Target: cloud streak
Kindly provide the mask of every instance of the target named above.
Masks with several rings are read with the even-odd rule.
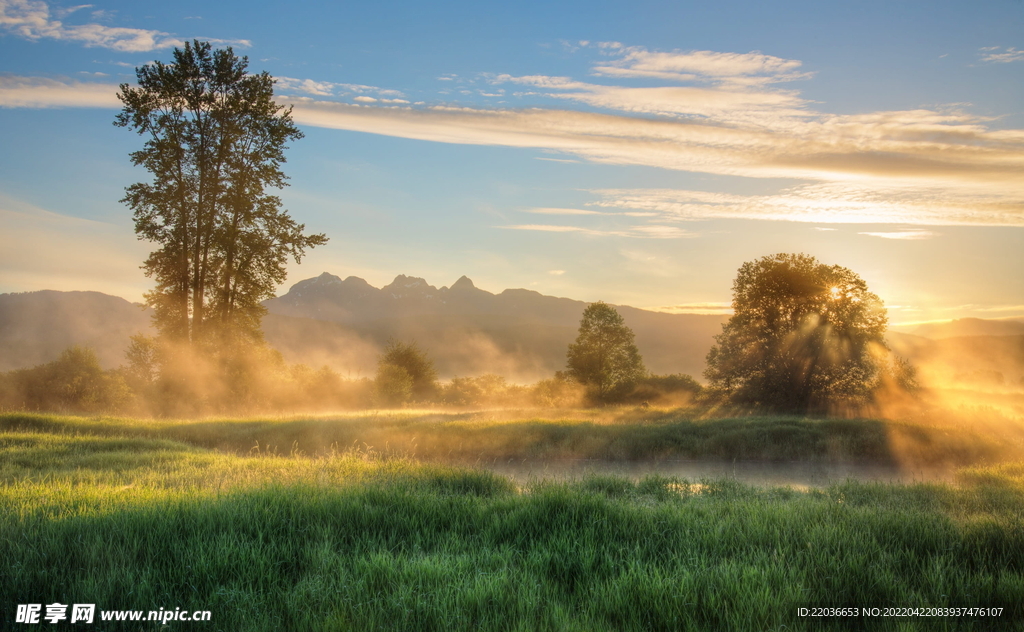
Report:
[[[95,23],[75,25],[68,25],[59,19],[54,19],[47,3],[41,0],[0,0],[0,27],[23,38],[34,41],[49,39],[81,43],[87,47],[99,47],[124,52],[144,52],[183,46],[184,41],[168,33],[155,30],[120,27],[111,27]],[[215,43],[248,46],[252,44],[247,40],[208,40]],[[63,18],[80,9],[92,6],[81,5],[57,12],[59,17]]]
[[[719,302],[705,302],[701,303],[690,303],[665,306],[651,307],[645,308],[654,311],[676,314],[694,314],[717,315],[728,315],[733,313],[733,311],[731,303]]]
[[[668,225],[651,225],[633,226],[615,230],[603,229],[598,229],[569,225],[521,224],[523,225],[513,225],[499,226],[498,228],[510,230],[530,231],[560,233],[576,233],[590,236],[607,237],[625,237],[647,239],[670,239],[696,237],[696,234],[676,226]]]
[[[405,95],[401,91],[373,86],[358,84],[317,81],[310,79],[301,79],[283,76],[275,77],[275,87],[279,91],[315,96],[332,97],[359,95],[355,97],[356,101],[409,104],[409,101],[402,99]],[[375,94],[377,98],[365,96],[369,94]]]
[[[919,240],[930,239],[938,235],[937,233],[926,230],[909,230],[907,231],[877,232],[861,232],[857,234],[887,239],[902,240]]]
[[[802,62],[762,54],[758,51],[743,54],[711,51],[680,51],[664,52],[650,51],[642,47],[625,47],[618,43],[612,42],[597,45],[605,50],[621,56],[617,60],[594,66],[593,73],[600,76],[653,78],[674,81],[703,81],[739,87],[759,86],[771,83],[809,78],[812,73],[798,71]]]
[[[741,195],[714,192],[668,189],[609,189],[593,191],[600,198],[591,205],[601,208],[622,209],[640,209],[653,213],[653,222],[679,222],[726,219],[751,219],[815,223],[890,224],[933,226],[946,225],[1024,226],[1024,214],[1019,203],[1008,202],[1005,195],[978,187],[965,186],[955,190],[945,187],[924,187],[912,182],[902,186],[872,182],[834,182],[790,187],[773,194]],[[886,232],[892,238],[925,238],[934,235],[929,230]]]
[[[505,109],[409,104],[400,92],[371,86],[279,77],[277,86],[287,93],[278,100],[294,106],[294,119],[301,125],[452,144],[501,146],[541,150],[547,160],[574,159],[603,164],[645,166],[679,171],[764,179],[789,179],[801,182],[772,195],[750,196],[681,190],[601,191],[596,207],[627,209],[623,214],[646,215],[650,233],[669,234],[673,222],[722,218],[779,220],[820,223],[877,223],[911,225],[979,225],[1024,226],[1024,130],[995,128],[994,120],[953,109],[923,109],[842,115],[819,111],[795,91],[774,89],[775,84],[809,77],[798,62],[760,53],[658,52],[608,43],[587,45],[604,55],[593,68],[597,76],[692,84],[651,86],[605,85],[548,75],[487,75],[488,83],[520,85],[532,94],[553,99],[560,107]],[[29,78],[0,78],[0,106],[15,107],[84,106],[119,106],[112,96],[117,87]],[[533,227],[529,230],[585,231],[590,229]],[[352,104],[331,100],[349,96]]]
[[[1024,50],[1018,50],[1012,47],[1008,47],[1004,49],[1000,47],[987,47],[981,49],[982,55],[981,60],[986,62],[1001,63],[1009,63],[1019,61],[1024,61]]]
[[[52,79],[0,75],[0,107],[15,108],[87,107],[106,108],[119,108],[121,104],[116,96],[118,87],[112,84],[70,81],[60,81]]]

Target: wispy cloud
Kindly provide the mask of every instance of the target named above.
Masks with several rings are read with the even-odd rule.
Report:
[[[622,231],[613,231],[592,229],[578,226],[557,225],[523,224],[521,225],[512,225],[500,226],[497,228],[512,230],[563,233],[578,233],[596,236],[626,236],[626,233]]]
[[[703,81],[739,87],[758,86],[770,83],[809,78],[812,73],[799,71],[802,62],[763,54],[758,51],[746,53],[738,53],[707,51],[676,51],[666,52],[650,51],[642,47],[626,47],[612,41],[599,46],[619,57],[607,63],[596,65],[593,69],[594,74],[603,76],[656,78],[673,81]]]
[[[544,207],[542,208],[536,208],[528,209],[524,212],[536,214],[557,215],[599,215],[603,213],[593,210],[566,208],[556,208]]]
[[[590,204],[602,208],[622,208],[643,209],[657,214],[654,221],[685,221],[723,219],[748,219],[824,223],[928,225],[969,225],[1024,226],[1024,204],[1012,201],[1007,192],[985,190],[984,185],[972,186],[965,184],[957,188],[936,186],[926,187],[912,181],[904,184],[871,182],[839,182],[801,185],[784,189],[776,193],[759,195],[740,195],[714,192],[665,189],[610,189],[593,191],[601,198]],[[929,231],[916,229],[912,231],[897,231],[890,234],[913,233],[918,239],[933,236]]]
[[[1024,61],[1024,50],[1019,50],[1012,47],[987,47],[981,49],[981,60],[986,62],[1003,63],[1007,63],[1019,61]]]
[[[938,233],[926,230],[908,230],[906,231],[874,232],[861,232],[857,234],[888,239],[901,240],[919,240],[930,239],[938,235]]]
[[[0,107],[14,108],[84,107],[117,108],[121,105],[116,96],[118,87],[112,84],[71,81],[60,81],[51,79],[0,75]]]
[[[162,31],[121,27],[112,27],[94,23],[73,25],[65,24],[62,19],[81,9],[88,8],[93,5],[81,5],[57,11],[56,20],[52,15],[48,4],[41,0],[0,0],[0,27],[19,36],[30,40],[51,39],[78,42],[88,47],[100,47],[125,52],[144,52],[184,45],[184,40]],[[216,43],[243,46],[251,45],[248,40],[209,40]]]
[[[774,83],[804,77],[799,62],[757,53],[655,52],[607,43],[587,45],[603,54],[595,68],[617,68],[619,72],[667,72],[676,84],[693,74],[693,84],[640,87],[587,83],[570,77],[487,75],[488,82],[515,84],[556,100],[563,107],[507,109],[408,104],[399,91],[364,85],[279,77],[280,101],[294,105],[294,120],[303,125],[446,143],[530,148],[595,163],[639,166],[750,178],[784,178],[801,182],[772,195],[738,196],[728,193],[656,190],[601,192],[597,206],[625,209],[624,213],[646,213],[652,226],[668,226],[677,221],[719,218],[769,219],[818,223],[878,223],[912,225],[1024,225],[1024,129],[1000,129],[993,120],[958,109],[965,106],[843,115],[820,111],[793,90],[776,90]],[[19,90],[0,97],[9,108],[66,105],[80,92],[84,105],[97,106],[96,87],[7,77]]]
[[[632,226],[615,229],[597,229],[578,226],[563,225],[523,224],[521,225],[513,225],[499,226],[498,228],[513,230],[564,233],[577,233],[591,236],[614,237],[625,237],[647,239],[669,239],[694,237],[698,234],[683,229],[677,226],[665,225],[650,225]]]
[[[308,99],[295,101],[296,119],[303,124],[450,143],[530,147],[571,153],[595,162],[642,165],[699,172],[744,176],[836,180],[871,177],[883,179],[914,178],[923,180],[1014,183],[1020,191],[1020,171],[1024,166],[1024,130],[988,130],[980,120],[966,115],[924,111],[890,112],[858,116],[825,116],[804,125],[755,130],[686,121],[666,121],[566,110],[496,110],[445,106],[378,109]]]
[[[409,104],[408,100],[402,99],[405,95],[398,90],[388,89],[368,85],[320,81],[309,79],[300,79],[283,76],[275,77],[275,87],[279,92],[288,93],[298,93],[315,96],[332,97],[342,97],[356,95],[352,100],[363,103],[370,103]]]
[[[578,164],[581,162],[578,160],[568,159],[564,159],[545,157],[535,157],[536,160],[547,161],[552,162],[572,164]]]
[[[802,109],[805,102],[794,91],[731,89],[718,87],[690,86],[631,87],[580,82],[563,77],[499,75],[491,78],[492,83],[513,83],[530,87],[544,92],[523,93],[565,100],[569,100],[606,110],[702,120],[710,119],[739,124],[760,125],[790,118],[802,119],[810,114]]]
[[[649,310],[676,314],[696,314],[725,315],[732,314],[733,310],[730,303],[720,302],[699,302],[695,303],[689,303],[666,306],[648,307]]]
[[[549,269],[548,274],[556,276],[560,276],[565,274],[566,270],[550,270]]]

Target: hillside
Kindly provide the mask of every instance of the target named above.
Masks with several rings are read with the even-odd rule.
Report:
[[[948,321],[896,327],[902,332],[933,339],[985,336],[1003,336],[1024,335],[1024,321],[1012,319],[1000,320],[993,320],[974,318],[964,318]]]
[[[124,351],[132,334],[151,329],[147,309],[122,298],[95,292],[64,292],[45,290],[36,292],[0,294],[0,372],[32,366],[56,359],[63,350],[72,345],[88,346],[95,350],[102,365],[108,368],[116,367],[123,362]]]

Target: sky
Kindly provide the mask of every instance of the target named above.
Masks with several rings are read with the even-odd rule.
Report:
[[[195,37],[248,57],[250,70],[275,76],[275,101],[288,106],[305,135],[286,151],[284,205],[296,220],[331,239],[289,269],[288,286],[325,271],[383,286],[399,274],[417,276],[440,288],[467,274],[482,289],[529,288],[544,294],[685,313],[727,313],[736,270],[745,262],[779,252],[801,252],[857,272],[887,305],[892,325],[967,317],[1024,318],[1024,1],[827,3],[817,2],[375,2],[371,3],[145,2],[60,3],[43,0],[0,0],[0,291],[96,290],[138,301],[151,284],[139,267],[153,246],[135,238],[130,210],[119,202],[126,187],[149,176],[127,158],[144,139],[114,124],[119,83],[134,83],[136,68],[154,60],[169,61],[174,48]]]

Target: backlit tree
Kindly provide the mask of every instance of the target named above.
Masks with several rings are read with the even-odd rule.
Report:
[[[864,404],[887,376],[907,386],[913,379],[909,367],[891,355],[884,339],[888,319],[882,302],[857,274],[841,266],[823,264],[805,254],[777,254],[746,263],[739,269],[733,288],[733,315],[724,326],[708,356],[705,375],[712,387],[725,393],[734,402],[793,412],[826,411],[836,406]]]
[[[281,167],[287,142],[303,137],[291,118],[291,111],[273,102],[273,78],[267,73],[247,74],[247,57],[238,58],[230,48],[213,50],[209,43],[195,41],[173,51],[173,63],[155,62],[136,69],[138,88],[122,83],[118,96],[124,106],[114,123],[147,137],[143,148],[131,154],[132,163],[145,168],[153,179],[128,186],[124,200],[134,213],[136,235],[157,245],[142,267],[157,285],[146,297],[162,337],[197,348],[208,345],[260,340],[261,301],[273,296],[274,288],[285,279],[288,259],[299,261],[306,249],[327,242],[323,234],[308,235],[281,207],[281,199],[269,192],[287,184]]]

